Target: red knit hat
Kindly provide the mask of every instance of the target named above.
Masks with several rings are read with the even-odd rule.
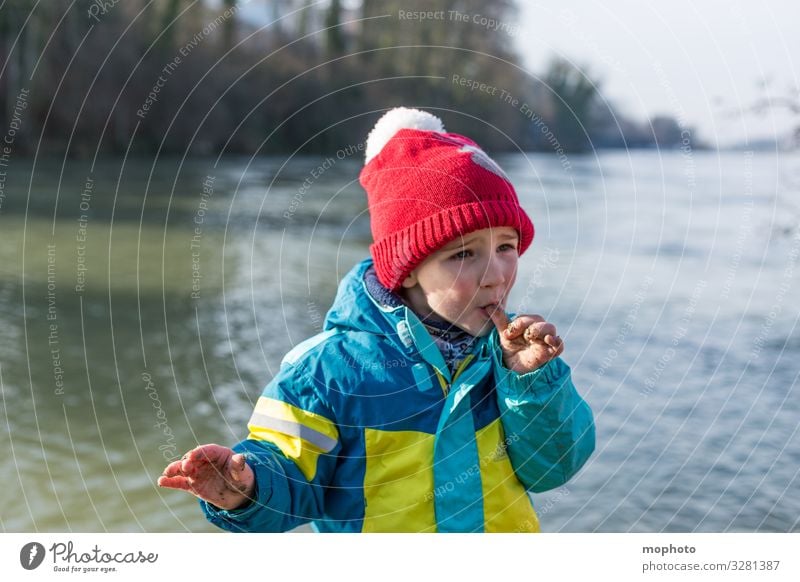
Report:
[[[429,113],[415,109],[395,108],[385,114],[370,133],[366,144],[366,163],[360,174],[360,182],[366,190],[374,242],[370,248],[379,280],[389,289],[397,290],[408,275],[431,254],[452,241],[474,231],[492,227],[513,227],[519,234],[519,254],[524,253],[534,238],[534,226],[520,205],[514,189],[505,173],[475,142],[461,135],[444,132],[441,120]]]

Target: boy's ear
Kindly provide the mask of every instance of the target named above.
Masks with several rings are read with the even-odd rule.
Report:
[[[418,282],[417,278],[416,271],[412,271],[404,280],[401,285],[405,288],[411,288],[417,285]]]

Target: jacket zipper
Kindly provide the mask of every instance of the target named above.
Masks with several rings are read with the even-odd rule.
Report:
[[[438,369],[434,368],[434,369],[439,380],[445,399],[448,395],[452,385],[457,379],[468,363],[472,360],[474,356],[473,354],[468,354],[465,358],[459,365],[454,374],[452,380],[451,384],[449,385]]]

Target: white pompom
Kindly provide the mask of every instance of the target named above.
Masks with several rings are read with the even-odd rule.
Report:
[[[402,107],[398,107],[390,110],[381,117],[368,135],[365,151],[366,158],[365,163],[369,163],[383,148],[396,132],[402,129],[412,129],[445,132],[442,121],[433,114],[421,110]]]

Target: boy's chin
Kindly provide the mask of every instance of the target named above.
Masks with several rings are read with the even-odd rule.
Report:
[[[484,337],[490,334],[494,326],[493,321],[488,321],[482,325],[478,324],[466,327],[463,326],[459,326],[461,329],[472,335],[476,337]]]
[[[489,321],[480,328],[479,333],[473,334],[477,337],[484,337],[490,334],[495,327],[492,321]]]
[[[476,321],[462,321],[450,319],[440,314],[436,313],[436,316],[442,320],[475,337],[484,337],[490,334],[495,324],[490,320],[481,323],[480,318]]]

